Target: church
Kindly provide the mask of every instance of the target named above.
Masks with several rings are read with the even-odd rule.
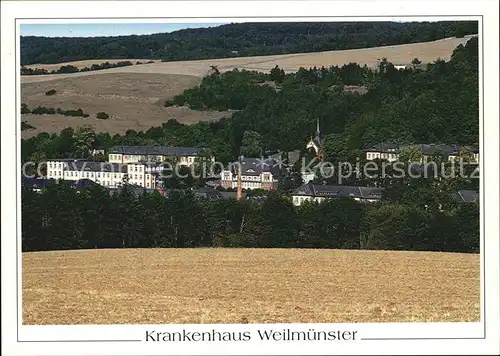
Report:
[[[317,157],[320,162],[323,162],[324,158],[323,148],[322,145],[323,145],[321,135],[319,122],[319,118],[317,121],[317,127],[315,137],[311,137],[310,141],[306,144],[306,149],[314,149],[315,152]]]
[[[323,141],[321,135],[319,122],[318,118],[316,132],[315,136],[310,139],[306,146],[306,150],[314,150],[316,157],[319,162],[314,166],[313,170],[301,170],[301,174],[303,182],[307,184],[308,182],[313,181],[316,177],[315,169],[324,161]]]

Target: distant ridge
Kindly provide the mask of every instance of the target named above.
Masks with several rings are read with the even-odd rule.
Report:
[[[365,48],[432,41],[478,33],[477,21],[455,21],[453,22],[340,22],[326,23],[319,22],[311,23],[246,23],[222,25],[217,27],[207,28],[186,29],[168,33],[132,36],[74,38],[62,37],[37,37],[33,36],[21,37],[21,65],[37,64],[46,64],[95,59],[119,59],[130,58],[161,59],[167,61],[192,60],[316,52]]]

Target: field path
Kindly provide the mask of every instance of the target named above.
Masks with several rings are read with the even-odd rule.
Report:
[[[34,324],[223,323],[397,322],[410,321],[478,321],[480,316],[479,255],[443,253],[339,250],[257,249],[126,249],[122,250],[93,250],[23,253],[23,324]]]

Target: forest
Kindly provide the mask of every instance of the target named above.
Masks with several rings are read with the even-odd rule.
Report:
[[[166,61],[189,60],[296,53],[352,49],[431,41],[449,37],[462,37],[466,35],[478,33],[478,23],[474,21],[443,21],[439,22],[357,22],[269,23],[236,23],[207,28],[185,29],[169,33],[108,37],[90,37],[86,38],[22,36],[20,41],[21,47],[21,66],[40,63],[48,64],[91,59],[130,59],[134,58],[159,59]]]
[[[166,199],[157,192],[136,196],[125,185],[119,193],[111,195],[102,187],[97,185],[81,191],[71,188],[66,182],[52,185],[40,193],[23,188],[22,195],[22,251],[109,248],[135,248],[232,247],[376,249],[463,252],[479,253],[479,204],[445,204],[442,210],[421,207],[412,201],[368,204],[360,203],[348,198],[329,199],[321,203],[306,203],[298,207],[293,206],[290,198],[271,191],[263,202],[228,200],[210,201],[196,198],[189,190],[172,192]]]

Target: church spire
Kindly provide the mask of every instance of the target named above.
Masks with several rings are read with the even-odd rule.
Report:
[[[319,119],[317,119],[317,128],[315,138],[316,141],[321,147],[322,143],[322,142],[320,130]]]

